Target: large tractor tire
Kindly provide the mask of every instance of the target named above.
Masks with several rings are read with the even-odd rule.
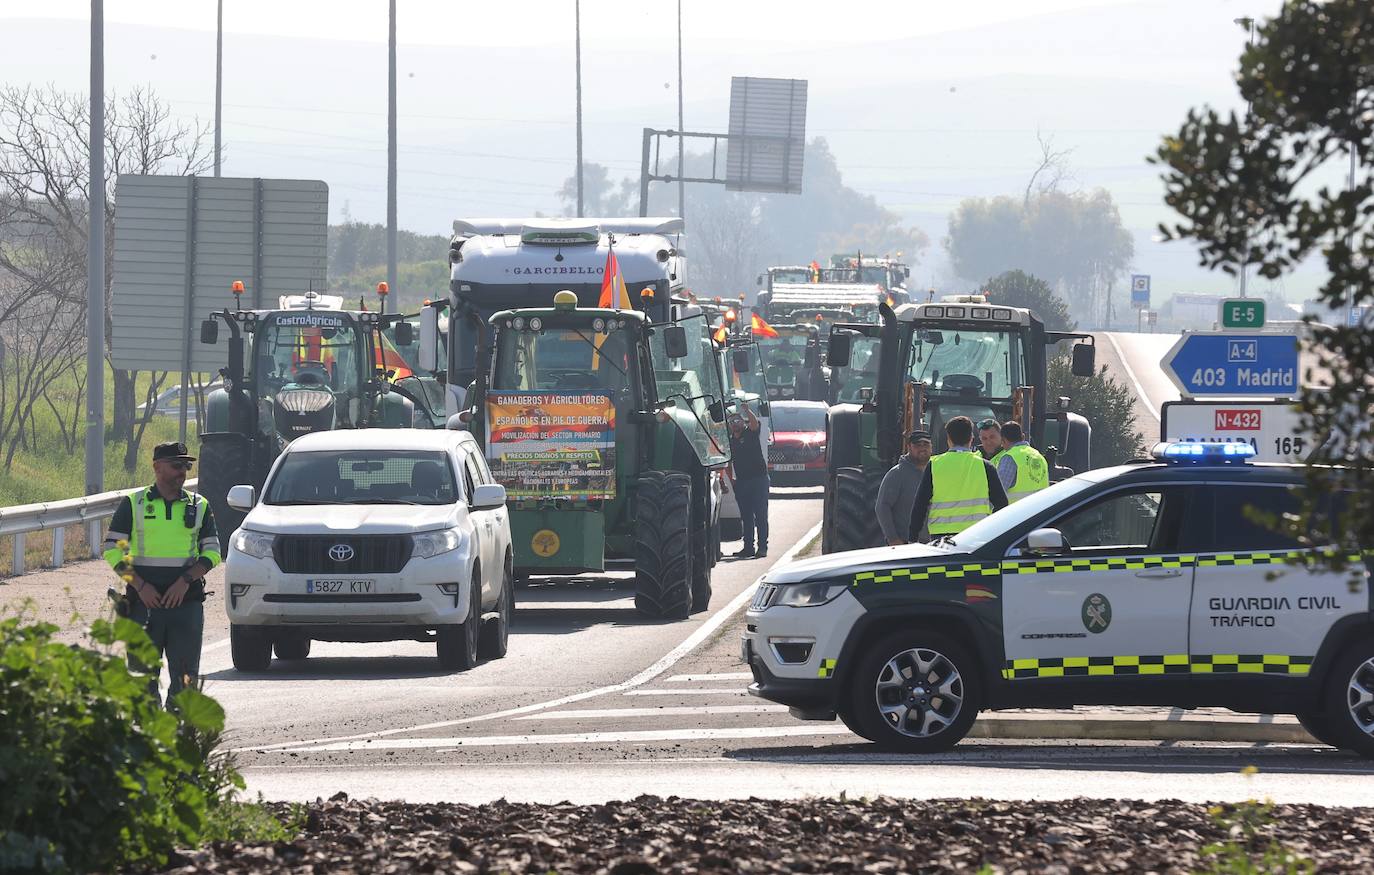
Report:
[[[715,546],[712,536],[712,528],[707,520],[702,519],[693,526],[692,556],[691,613],[698,613],[707,609],[712,595],[711,570],[715,562]]]
[[[687,474],[655,472],[646,472],[638,479],[636,491],[635,559],[636,608],[643,614],[654,619],[684,619],[689,615],[693,600],[693,581],[694,535],[691,510],[691,480]]]
[[[231,434],[203,434],[197,462],[199,466],[198,492],[206,498],[214,517],[222,548],[226,553],[230,539],[243,522],[246,513],[229,507],[226,500],[229,489],[234,485],[249,484],[260,490],[263,480],[253,469],[249,444],[241,435]]]
[[[880,478],[868,477],[861,468],[841,468],[836,472],[833,497],[831,501],[832,519],[832,531],[831,544],[832,552],[841,552],[883,546],[883,536],[876,517],[877,486],[882,482]]]

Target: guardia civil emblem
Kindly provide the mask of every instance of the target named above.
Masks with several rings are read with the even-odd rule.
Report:
[[[1100,633],[1106,630],[1110,625],[1112,614],[1110,602],[1105,596],[1099,593],[1093,593],[1084,600],[1081,612],[1081,616],[1084,627],[1091,633]]]

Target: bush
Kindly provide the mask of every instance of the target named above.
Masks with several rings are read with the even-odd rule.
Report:
[[[107,871],[128,865],[161,865],[174,847],[196,844],[204,835],[216,809],[230,802],[243,781],[229,764],[210,755],[223,727],[224,713],[218,703],[194,688],[178,694],[173,712],[163,711],[148,684],[158,676],[157,652],[141,627],[127,618],[93,623],[90,636],[98,647],[68,646],[52,640],[58,628],[50,624],[23,625],[22,616],[0,620],[0,787],[0,870],[63,872]],[[128,662],[114,651],[119,644],[128,655]]]
[[[1121,464],[1143,453],[1143,436],[1136,428],[1133,394],[1128,388],[1107,376],[1105,366],[1093,377],[1083,378],[1072,376],[1070,358],[1066,352],[1051,356],[1047,366],[1048,400],[1067,395],[1072,399],[1071,410],[1084,416],[1090,422],[1092,430],[1090,448],[1092,467],[1097,468]]]

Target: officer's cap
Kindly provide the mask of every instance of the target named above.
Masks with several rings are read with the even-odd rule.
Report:
[[[153,461],[195,461],[196,457],[189,455],[187,446],[183,443],[174,441],[158,444],[153,450]]]

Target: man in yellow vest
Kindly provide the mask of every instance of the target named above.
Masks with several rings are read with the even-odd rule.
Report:
[[[973,449],[974,425],[967,416],[957,416],[945,423],[948,451],[932,458],[918,487],[909,530],[911,541],[915,542],[923,526],[927,526],[931,538],[955,535],[1008,504],[1007,494],[993,466]]]
[[[1047,460],[1026,439],[1022,428],[1018,422],[1009,421],[1001,425],[1001,433],[1005,448],[997,457],[997,468],[1000,481],[1006,490],[1010,501],[1014,502],[1049,486],[1049,476]]]
[[[220,545],[213,517],[205,497],[187,494],[182,487],[196,457],[188,455],[184,443],[171,442],[158,445],[153,451],[154,485],[127,495],[117,507],[103,545],[104,558],[125,576],[131,619],[142,624],[168,666],[169,682],[168,702],[198,676],[203,629],[204,576],[221,561]]]

